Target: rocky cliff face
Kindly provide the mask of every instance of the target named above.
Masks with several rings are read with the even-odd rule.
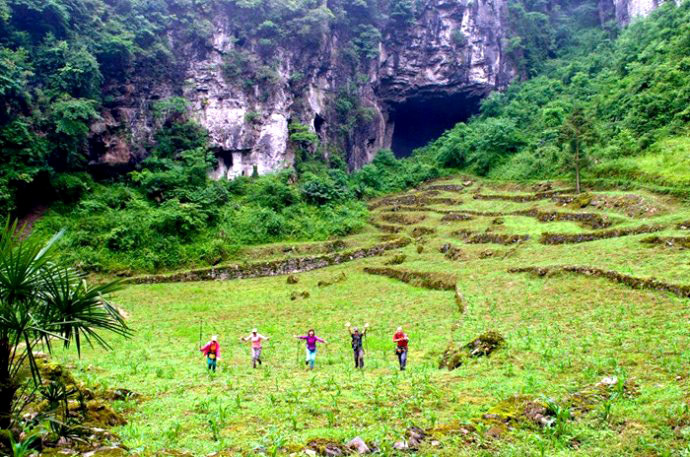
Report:
[[[375,55],[352,66],[343,50],[350,32],[335,24],[326,25],[316,46],[277,45],[268,65],[251,60],[263,52],[260,41],[239,39],[232,21],[232,11],[220,10],[213,15],[210,40],[204,46],[188,43],[172,34],[173,48],[181,55],[179,68],[172,74],[154,81],[145,74],[136,75],[128,84],[112,88],[112,100],[92,129],[91,154],[95,163],[130,164],[144,156],[159,122],[153,117],[151,108],[154,101],[182,95],[189,101],[189,116],[208,130],[211,144],[218,156],[218,167],[213,173],[214,178],[266,173],[288,167],[294,163],[296,146],[290,140],[289,123],[297,121],[319,136],[319,153],[327,155],[342,151],[351,168],[358,168],[370,161],[380,148],[412,149],[403,137],[408,132],[418,130],[430,137],[439,134],[432,125],[453,124],[476,112],[479,100],[489,92],[502,89],[517,75],[504,50],[507,34],[505,20],[506,0],[425,0],[413,23],[383,28]],[[612,2],[610,7],[621,24],[650,10],[652,0],[601,0]],[[242,77],[245,68],[253,68],[253,78]],[[229,59],[240,71],[228,71]],[[431,113],[424,112],[426,105],[434,107]],[[442,112],[442,119],[432,118]]]
[[[648,15],[661,4],[664,0],[609,0],[612,4],[613,9],[615,16],[615,20],[622,25],[627,25],[636,18],[644,17]]]

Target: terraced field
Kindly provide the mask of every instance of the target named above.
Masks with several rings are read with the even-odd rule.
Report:
[[[114,300],[128,312],[134,338],[116,342],[114,352],[88,351],[80,361],[67,353],[56,356],[90,386],[127,388],[140,394],[136,399],[116,401],[115,407],[126,414],[128,424],[115,429],[133,453],[141,455],[209,455],[338,455],[347,452],[346,444],[357,435],[384,455],[406,452],[432,456],[690,455],[688,307],[690,294],[690,252],[687,244],[690,205],[670,198],[643,192],[597,192],[577,197],[562,183],[544,183],[534,187],[456,177],[433,182],[407,193],[371,201],[371,225],[363,232],[335,243],[261,247],[249,251],[244,264],[165,276],[135,278]],[[364,371],[355,370],[345,323],[369,324]],[[216,375],[208,374],[198,351],[200,337],[219,334],[223,352]],[[291,337],[312,328],[330,344],[320,347],[314,372],[305,370],[303,345]],[[264,348],[264,365],[253,371],[248,347],[237,340],[255,326],[271,339]],[[410,338],[409,369],[399,372],[391,338],[397,325],[404,326]]]

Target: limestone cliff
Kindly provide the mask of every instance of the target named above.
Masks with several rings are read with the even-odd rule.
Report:
[[[219,9],[212,14],[210,35],[206,43],[192,42],[171,32],[170,39],[181,63],[173,73],[156,79],[138,73],[126,84],[110,88],[111,98],[98,122],[92,126],[91,155],[94,163],[131,164],[144,156],[159,122],[152,115],[152,102],[172,96],[184,96],[190,103],[189,116],[208,130],[219,164],[212,176],[216,178],[251,174],[255,170],[261,174],[292,166],[296,151],[289,138],[289,122],[300,122],[318,135],[321,154],[343,153],[351,168],[358,168],[370,161],[377,150],[392,147],[396,129],[416,129],[415,121],[399,122],[401,116],[428,103],[437,103],[438,110],[455,113],[456,122],[476,111],[479,99],[491,91],[504,88],[517,74],[504,50],[509,31],[505,23],[506,0],[425,0],[419,2],[414,22],[385,24],[381,29],[377,52],[353,64],[347,51],[353,32],[325,17],[320,39],[305,45],[296,45],[294,41],[279,43],[265,59],[261,40],[239,37],[232,9]],[[622,23],[651,9],[651,0],[608,0],[616,18]],[[251,79],[244,75],[248,68],[252,71]]]

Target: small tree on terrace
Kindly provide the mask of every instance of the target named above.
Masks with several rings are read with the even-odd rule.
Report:
[[[566,158],[567,162],[571,165],[575,172],[576,190],[577,194],[581,192],[581,170],[585,166],[587,157],[584,147],[592,143],[594,138],[594,129],[584,110],[580,106],[575,106],[572,111],[564,120],[560,130],[560,137],[561,143],[569,149],[569,153]]]
[[[89,286],[82,275],[57,260],[55,246],[61,232],[44,244],[31,238],[21,239],[15,223],[8,221],[0,230],[0,429],[8,429],[11,421],[14,397],[21,381],[20,369],[28,364],[35,382],[40,382],[40,376],[34,356],[37,347],[45,347],[49,352],[56,341],[68,348],[73,342],[79,354],[83,342],[109,347],[99,332],[104,330],[127,337],[131,332],[116,309],[105,300],[104,296],[119,289],[119,284],[115,282],[93,287]]]

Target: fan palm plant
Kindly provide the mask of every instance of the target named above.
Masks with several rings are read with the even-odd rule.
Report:
[[[120,285],[117,281],[97,286],[88,285],[83,275],[58,260],[56,256],[56,243],[62,235],[62,231],[45,243],[30,237],[23,239],[19,234],[16,223],[8,220],[0,230],[0,430],[10,426],[14,398],[20,383],[20,370],[27,365],[35,382],[40,382],[40,376],[34,355],[36,348],[45,347],[49,352],[56,342],[68,348],[73,343],[80,355],[83,342],[109,348],[107,341],[101,336],[100,331],[108,331],[127,337],[131,332],[117,310],[104,297],[119,289]]]

